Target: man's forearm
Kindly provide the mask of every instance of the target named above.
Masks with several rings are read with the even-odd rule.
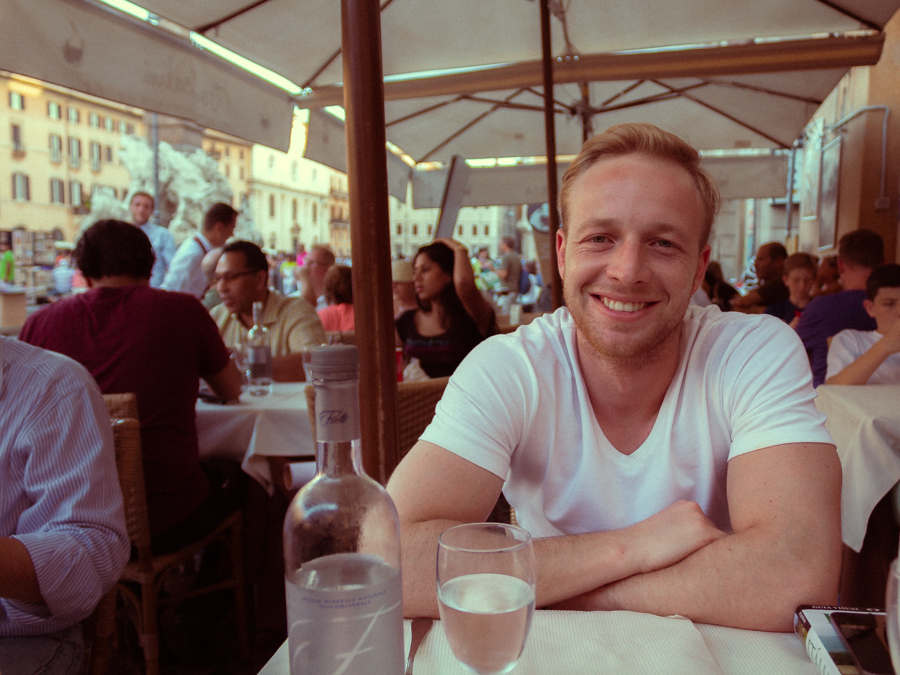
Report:
[[[43,603],[44,601],[39,588],[36,574],[32,560],[24,544],[20,541],[11,537],[0,537],[0,597],[23,601]]]
[[[559,608],[609,610],[622,609],[665,615],[679,614],[698,622],[759,630],[791,631],[793,611],[801,604],[832,604],[836,603],[840,561],[840,543],[815,541],[799,532],[775,536],[761,528],[752,529],[729,536],[702,549],[673,566],[650,573],[637,575],[598,589],[568,603],[562,603]]]

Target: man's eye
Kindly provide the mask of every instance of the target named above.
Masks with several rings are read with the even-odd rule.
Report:
[[[674,245],[671,241],[667,240],[659,240],[656,242],[659,247],[667,248],[671,248],[675,246]]]

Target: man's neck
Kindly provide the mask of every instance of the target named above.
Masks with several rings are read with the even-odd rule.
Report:
[[[598,353],[581,334],[576,335],[580,367],[597,421],[607,438],[620,453],[628,455],[638,449],[650,434],[669,387],[677,371],[680,358],[681,329],[680,329],[651,353],[629,360],[609,358]]]
[[[871,274],[872,269],[845,264],[840,277],[842,285],[844,290],[865,290],[869,275]]]
[[[239,318],[242,324],[246,328],[251,328],[254,324],[252,310],[252,302],[251,305],[251,309],[249,313],[240,313]],[[261,297],[256,298],[255,302],[263,302],[264,311],[267,304],[269,293],[268,288]]]
[[[140,278],[127,275],[116,275],[114,276],[105,276],[99,279],[95,279],[87,278],[86,282],[89,288],[116,288],[134,285],[149,285],[150,281],[149,277],[147,278]]]

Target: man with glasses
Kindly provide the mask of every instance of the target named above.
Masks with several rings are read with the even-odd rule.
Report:
[[[304,381],[305,377],[302,361],[302,351],[306,348],[324,343],[326,339],[325,332],[313,306],[304,298],[285,297],[268,289],[268,260],[258,245],[245,241],[236,241],[225,246],[216,268],[215,281],[222,304],[214,307],[211,313],[226,344],[238,348],[245,343],[247,333],[253,325],[252,307],[254,302],[264,303],[263,322],[269,333],[272,346],[273,366],[273,378],[277,381]]]

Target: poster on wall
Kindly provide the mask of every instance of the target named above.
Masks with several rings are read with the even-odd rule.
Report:
[[[821,182],[819,212],[819,248],[822,249],[835,247],[836,241],[841,148],[841,138],[838,137],[823,147],[821,154]]]
[[[805,128],[804,153],[804,160],[800,188],[800,205],[801,211],[800,215],[802,219],[815,219],[818,214],[820,183],[822,146],[824,133],[824,118],[819,118]]]

